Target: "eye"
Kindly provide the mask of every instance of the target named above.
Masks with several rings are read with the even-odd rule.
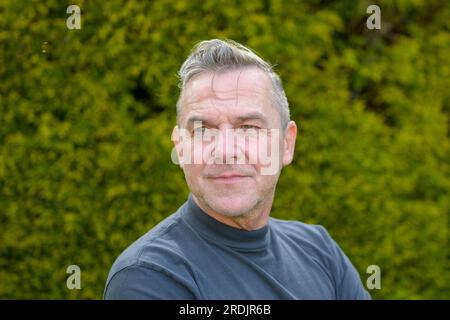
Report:
[[[206,128],[207,127],[198,127],[193,130],[196,132],[205,132]]]
[[[201,134],[205,133],[205,132],[207,128],[204,126],[200,127],[198,127],[194,129],[194,133],[198,133]]]
[[[246,124],[248,125],[242,125],[240,128],[245,130],[252,129],[256,130],[261,129],[257,126],[251,125]]]

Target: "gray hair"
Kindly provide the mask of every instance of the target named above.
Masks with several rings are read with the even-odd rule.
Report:
[[[206,71],[219,72],[251,67],[255,67],[265,72],[271,81],[273,86],[274,101],[279,112],[281,121],[281,127],[286,128],[290,119],[289,106],[283,86],[280,78],[274,71],[272,66],[261,58],[250,49],[232,40],[227,39],[223,40],[215,39],[199,42],[193,49],[191,53],[181,67],[178,73],[179,79],[179,86],[181,90],[180,96],[177,102],[177,122],[181,109],[181,99],[183,91],[189,81],[196,75]]]

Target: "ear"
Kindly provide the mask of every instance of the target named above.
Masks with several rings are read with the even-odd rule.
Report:
[[[172,150],[172,161],[176,164],[178,164],[182,169],[184,165],[183,162],[183,152],[182,143],[180,137],[180,130],[178,126],[176,125],[173,129],[172,133],[171,138],[174,144],[175,150]]]
[[[283,155],[282,160],[283,166],[287,166],[288,165],[292,162],[294,154],[296,140],[297,134],[297,126],[295,122],[293,121],[289,121],[284,133],[283,146]]]

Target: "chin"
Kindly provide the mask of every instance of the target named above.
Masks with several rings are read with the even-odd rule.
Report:
[[[223,215],[233,217],[239,216],[244,214],[248,212],[255,207],[258,202],[258,200],[255,196],[251,196],[239,194],[235,195],[214,195],[206,197],[207,204],[215,211]]]

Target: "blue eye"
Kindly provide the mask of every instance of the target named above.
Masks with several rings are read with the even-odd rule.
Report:
[[[252,125],[242,125],[241,128],[245,130],[250,129],[255,129],[255,130],[259,129],[259,127]]]
[[[203,133],[205,132],[207,128],[203,126],[204,127],[198,127],[194,129],[194,132]]]

